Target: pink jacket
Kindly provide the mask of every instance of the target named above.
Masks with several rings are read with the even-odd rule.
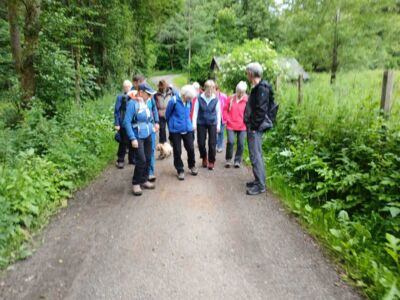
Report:
[[[220,92],[217,94],[220,102],[221,112],[223,112],[226,105],[227,105],[228,101],[228,96],[225,94],[221,92]],[[226,124],[226,118],[225,120],[223,113],[222,116],[222,123],[225,124]]]
[[[228,130],[239,131],[246,131],[246,126],[244,122],[244,113],[248,99],[248,95],[244,95],[238,102],[235,95],[233,95],[226,101],[223,112],[224,119],[226,120],[227,128]]]

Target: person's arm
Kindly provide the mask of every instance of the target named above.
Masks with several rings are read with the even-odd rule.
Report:
[[[269,96],[269,92],[267,88],[263,86],[259,86],[256,96],[255,107],[253,112],[252,123],[252,130],[258,130],[258,129],[263,122],[268,111]]]
[[[199,103],[198,98],[195,103],[193,117],[193,129],[195,130],[197,127],[197,122],[199,107]]]
[[[154,98],[151,99],[152,103],[152,110],[154,122],[157,124],[159,123],[159,117],[158,110],[156,104],[156,102]]]
[[[115,104],[114,113],[114,124],[116,127],[121,125],[120,122],[120,117],[121,101],[121,97],[119,96],[117,96]]]
[[[230,107],[230,104],[233,98],[233,96],[232,96],[228,98],[223,108],[223,113],[222,111],[223,117],[223,118],[227,124],[229,116],[229,111],[228,111]]]
[[[171,98],[168,102],[165,114],[165,117],[167,121],[168,122],[171,116],[172,111],[174,102],[174,98]]]
[[[222,115],[221,112],[221,105],[219,105],[219,102],[216,106],[217,120],[217,132],[220,132],[221,128]]]
[[[132,100],[128,102],[127,108],[124,120],[124,127],[127,133],[128,137],[130,141],[136,140],[137,138],[135,135],[132,125],[132,121],[134,116],[136,113],[135,109],[135,105],[134,101],[136,100]]]

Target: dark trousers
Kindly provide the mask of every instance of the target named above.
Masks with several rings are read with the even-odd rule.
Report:
[[[237,138],[237,148],[234,161],[240,163],[242,162],[242,158],[244,149],[244,142],[246,135],[246,131],[239,131],[227,130],[227,141],[226,156],[226,160],[228,161],[232,160],[235,141],[235,134]]]
[[[247,138],[248,144],[249,154],[256,183],[260,188],[265,188],[266,182],[266,178],[264,162],[262,149],[263,133],[258,131],[255,132],[249,131],[247,133]]]
[[[182,141],[188,157],[188,165],[189,169],[195,167],[195,154],[193,138],[193,134],[194,133],[190,132],[185,134],[177,133],[170,133],[170,139],[173,147],[174,165],[178,173],[184,172],[184,166],[183,162],[181,158],[182,150]]]
[[[134,162],[134,152],[126,132],[125,128],[121,127],[120,131],[120,136],[121,140],[118,147],[117,158],[118,162],[124,162],[127,149],[128,149],[128,158],[129,162]]]
[[[160,129],[159,132],[159,142],[160,144],[164,144],[167,140],[166,127],[166,122],[167,124],[165,117],[160,117],[159,120]]]
[[[216,154],[216,147],[217,129],[217,125],[198,125],[197,130],[197,137],[200,154],[201,159],[208,159],[209,162],[213,163],[215,162]],[[207,137],[207,133],[208,135],[208,157],[207,154],[206,143]]]
[[[142,184],[148,181],[151,160],[152,154],[152,139],[151,135],[145,139],[138,139],[139,148],[134,149],[136,161],[134,172],[132,180],[132,184],[135,185]]]

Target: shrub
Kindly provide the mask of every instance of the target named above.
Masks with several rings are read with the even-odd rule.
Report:
[[[30,255],[29,243],[34,232],[45,224],[51,215],[61,206],[66,205],[66,199],[78,188],[101,171],[114,155],[115,145],[112,136],[111,125],[113,97],[106,97],[97,101],[87,103],[81,107],[74,105],[62,120],[44,118],[42,109],[37,104],[26,114],[24,123],[16,130],[9,129],[1,131],[0,142],[2,146],[0,153],[0,213],[0,268],[15,260]]]
[[[245,42],[241,45],[234,48],[231,53],[224,58],[221,64],[221,72],[217,75],[220,86],[227,91],[234,92],[237,84],[246,77],[245,74],[246,65],[252,62],[258,62],[263,66],[264,72],[264,78],[271,81],[275,78],[279,71],[279,68],[274,59],[277,57],[277,53],[272,47],[270,43],[266,40],[253,39]]]

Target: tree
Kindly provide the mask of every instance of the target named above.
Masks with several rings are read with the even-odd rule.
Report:
[[[28,0],[24,1],[14,0],[7,0],[8,13],[8,17],[10,32],[11,51],[15,63],[15,67],[20,83],[21,88],[23,92],[23,97],[22,107],[29,107],[32,98],[35,94],[35,89],[36,85],[35,78],[36,71],[34,65],[35,58],[38,45],[40,28],[39,16],[40,16],[40,0]],[[23,31],[23,48],[21,45],[21,37],[19,25],[19,19],[23,17],[24,20]],[[21,9],[23,12],[21,15]]]

